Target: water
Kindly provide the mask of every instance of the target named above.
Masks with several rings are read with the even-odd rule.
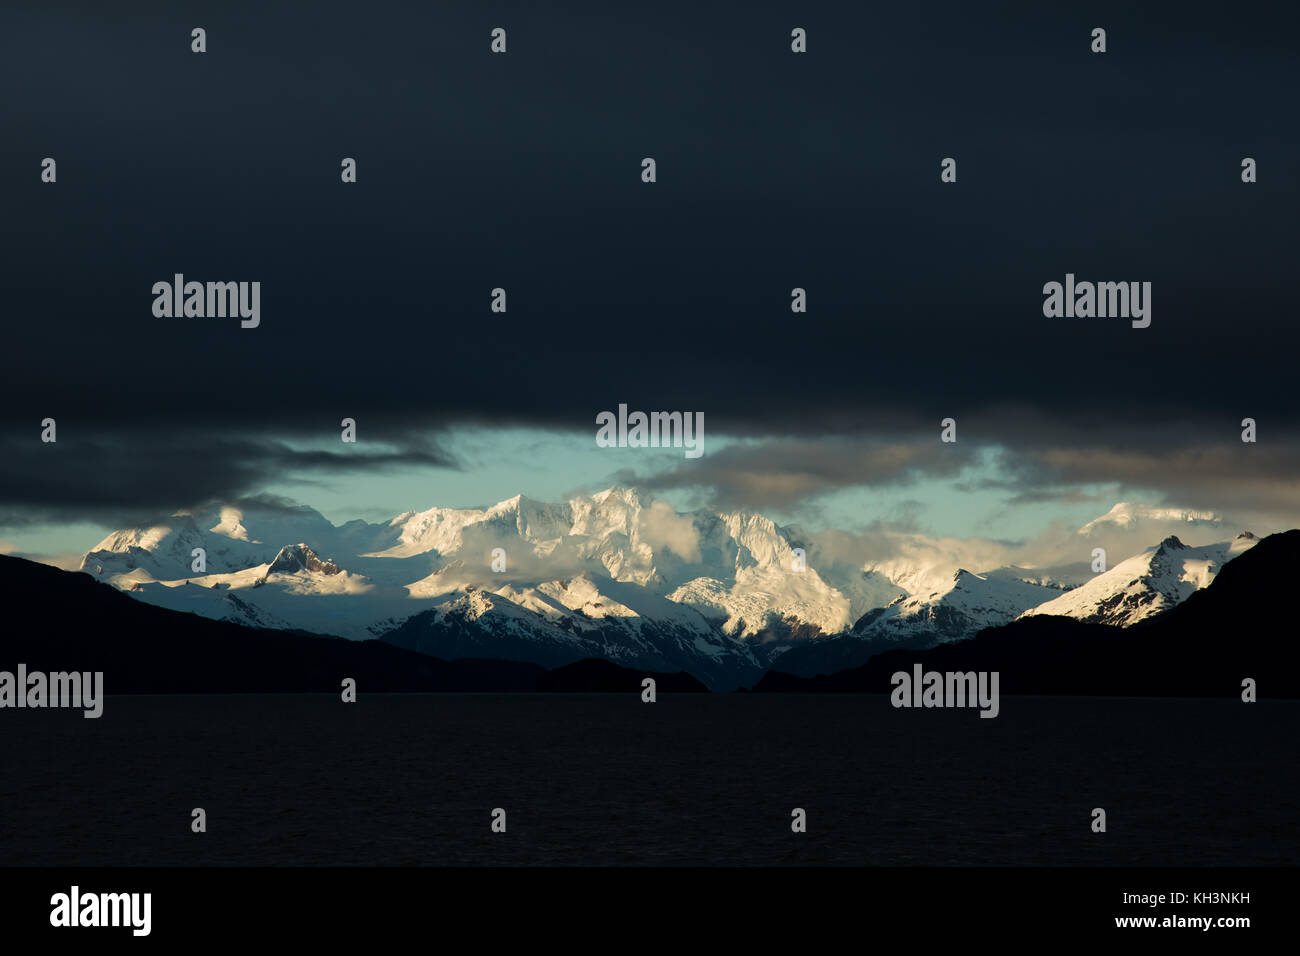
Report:
[[[332,696],[266,695],[108,698],[102,720],[83,720],[78,711],[0,711],[0,865],[822,865],[1279,865],[1300,859],[1300,806],[1295,741],[1300,738],[1300,702],[1004,697],[998,719],[979,719],[974,711],[892,709],[886,696],[682,695],[643,705],[637,695],[365,695],[348,706]],[[507,810],[507,833],[490,833],[490,813],[496,806]],[[193,807],[207,810],[208,833],[190,833]],[[1093,807],[1107,809],[1108,833],[1090,832]],[[789,831],[794,807],[807,810],[808,833]]]

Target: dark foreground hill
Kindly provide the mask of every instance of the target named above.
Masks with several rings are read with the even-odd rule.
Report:
[[[1243,678],[1255,678],[1260,697],[1300,697],[1299,602],[1294,588],[1300,579],[1300,529],[1270,536],[1223,567],[1211,585],[1167,612],[1126,629],[1083,623],[1068,618],[1037,616],[982,631],[975,639],[925,650],[897,650],[879,654],[860,667],[804,679],[775,671],[767,673],[753,689],[758,692],[890,692],[892,675],[920,663],[926,671],[998,671],[1002,694],[1169,696],[1240,696]]]
[[[443,660],[376,640],[362,641],[255,628],[148,605],[84,574],[64,571],[22,559],[0,556],[0,670],[13,672],[20,662],[30,671],[102,671],[106,693],[195,693],[340,692],[344,677],[356,680],[358,692],[481,692],[639,690],[643,676],[655,677],[660,691],[697,689],[686,675],[644,674],[604,662],[595,669],[585,661],[552,673],[535,664],[493,660]]]

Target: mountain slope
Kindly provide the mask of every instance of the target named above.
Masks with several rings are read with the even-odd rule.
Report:
[[[1127,559],[1077,588],[1025,611],[1023,616],[1048,615],[1064,616],[1087,622],[1129,626],[1183,602],[1198,590],[1208,585],[1223,566],[1256,544],[1255,536],[1246,532],[1231,542],[1192,548],[1183,544],[1177,537],[1169,536],[1156,547]]]

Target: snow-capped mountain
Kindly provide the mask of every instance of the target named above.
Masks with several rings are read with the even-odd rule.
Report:
[[[1222,566],[1254,545],[1257,538],[1246,531],[1230,542],[1194,547],[1186,546],[1175,536],[1168,537],[1157,546],[1125,560],[1086,583],[1056,598],[1026,610],[1022,616],[1041,615],[1066,616],[1089,622],[1128,626],[1180,603],[1196,591],[1209,585]]]

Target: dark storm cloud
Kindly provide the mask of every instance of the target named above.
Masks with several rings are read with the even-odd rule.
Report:
[[[8,506],[32,510],[91,496],[107,508],[142,503],[148,494],[243,493],[285,463],[273,445],[287,436],[330,438],[346,414],[375,434],[420,434],[454,424],[556,426],[586,442],[596,411],[617,407],[703,410],[711,432],[808,443],[822,434],[912,446],[956,416],[964,442],[1024,449],[1017,495],[1092,472],[1047,450],[1141,444],[1154,456],[1216,442],[1244,415],[1257,416],[1269,441],[1294,441],[1300,394],[1293,386],[1300,135],[1290,117],[1300,78],[1292,10],[1177,3],[1160,12],[1119,4],[991,10],[985,5],[716,4],[584,5],[564,12],[518,5],[380,3],[139,5],[132,14],[72,3],[0,12],[1,176],[6,184],[0,403]],[[1043,318],[1041,287],[1069,271],[1083,279],[1152,281],[1152,327],[1136,331],[1121,320]],[[236,320],[154,318],[150,287],[179,271],[191,279],[262,282],[262,326],[243,331]],[[722,495],[784,498],[817,493],[850,479],[834,443],[812,466],[724,458],[705,467]],[[94,442],[100,472],[54,476],[24,443],[45,415]],[[1102,460],[1124,480],[1192,481],[1129,455]],[[107,450],[148,428],[238,437]],[[328,473],[338,460],[293,455],[295,470]],[[509,54],[490,55],[488,30],[509,29]],[[810,53],[789,53],[789,29],[808,28]],[[1107,27],[1110,52],[1089,54],[1089,31]],[[58,159],[58,184],[38,182],[41,157]],[[1259,183],[1240,183],[1241,157],[1259,160]],[[940,158],[958,159],[958,183],[939,183]],[[189,29],[206,27],[209,53],[190,53]],[[792,287],[808,289],[808,314],[789,312]],[[357,158],[358,183],[338,182],[342,157]],[[656,157],[659,182],[640,183],[642,157]],[[488,312],[494,287],[508,290],[509,312]],[[214,473],[180,482],[198,455]]]
[[[1165,429],[1120,422],[1049,426],[1039,414],[1001,409],[994,415],[957,420],[957,444],[942,444],[938,424],[904,439],[856,441],[834,438],[811,440],[780,438],[729,446],[658,472],[620,472],[616,477],[622,483],[653,489],[694,489],[713,504],[761,509],[807,507],[824,495],[850,487],[902,487],[922,479],[947,481],[959,493],[990,491],[1000,494],[1007,506],[1047,503],[1103,502],[1112,495],[1157,494],[1172,504],[1226,511],[1300,515],[1300,444],[1291,430],[1252,443],[1242,442],[1240,424],[1229,419],[1214,421],[1212,430],[1186,423]]]
[[[1098,493],[1089,494],[1074,488],[1063,488],[1059,486],[1048,486],[1018,492],[1006,499],[1005,504],[1010,505],[1035,504],[1045,504],[1068,505],[1082,503],[1098,503],[1106,500],[1106,495]],[[1015,489],[1013,482],[990,483],[979,483],[988,486],[996,486]]]
[[[416,466],[455,467],[456,462],[436,445],[422,439],[392,445],[339,443],[341,450],[297,447],[272,439],[155,431],[118,435],[110,441],[65,430],[59,432],[57,442],[47,444],[31,438],[0,440],[0,527],[17,527],[76,520],[95,520],[114,525],[133,524],[207,501],[251,497],[263,508],[274,507],[278,500],[259,492],[270,483],[321,481],[335,475],[378,468]]]
[[[1077,446],[1036,449],[1021,453],[1017,462],[1020,488],[1032,489],[1043,485],[1114,483],[1126,488],[1156,489],[1172,503],[1223,510],[1267,512],[1300,516],[1300,444],[1252,444],[1230,439],[1217,442],[1137,449]],[[1023,500],[1029,492],[1022,490],[1011,501]]]
[[[971,461],[973,447],[941,443],[936,439],[928,442],[898,443],[852,443],[836,440],[805,441],[791,440],[729,446],[669,470],[637,479],[635,483],[650,490],[673,488],[702,488],[711,490],[714,503],[726,507],[758,508],[795,506],[821,495],[847,487],[908,484],[922,477],[952,477]]]

